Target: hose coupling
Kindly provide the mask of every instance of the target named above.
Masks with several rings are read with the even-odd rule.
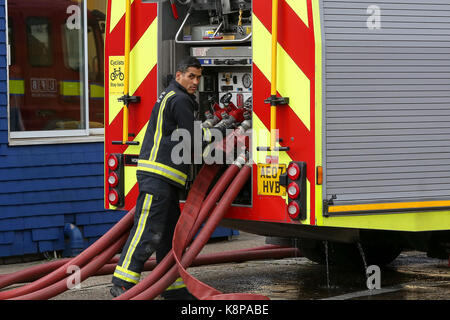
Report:
[[[248,160],[247,154],[248,153],[244,152],[240,154],[233,163],[235,165],[241,168],[246,164]]]

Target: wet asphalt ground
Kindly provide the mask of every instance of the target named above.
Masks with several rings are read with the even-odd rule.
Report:
[[[193,276],[216,289],[225,293],[251,293],[264,295],[273,300],[319,300],[323,299],[340,300],[435,300],[446,301],[450,300],[450,272],[449,261],[428,258],[424,252],[404,252],[391,264],[380,269],[380,288],[369,290],[367,284],[367,278],[364,268],[351,269],[332,266],[327,267],[314,263],[303,257],[295,257],[277,260],[262,260],[194,267],[188,269]],[[51,299],[53,300],[112,300],[109,291],[111,284],[111,275],[91,277],[82,282],[80,288],[69,290]],[[208,253],[256,247],[265,244],[265,238],[247,233],[242,233],[230,239],[213,239],[205,247],[201,253]],[[27,263],[0,265],[0,275],[20,270],[46,261],[36,261]],[[17,284],[1,290],[11,289],[23,284]],[[150,272],[144,272],[142,276],[145,277]],[[162,300],[160,296],[155,300]]]

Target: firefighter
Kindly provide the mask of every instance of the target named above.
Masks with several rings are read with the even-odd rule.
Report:
[[[178,65],[175,78],[158,98],[153,108],[138,160],[137,171],[137,179],[139,187],[134,223],[115,270],[112,280],[113,286],[110,291],[115,298],[139,282],[141,272],[147,259],[156,251],[156,262],[159,263],[171,250],[174,230],[180,214],[179,199],[179,189],[185,186],[189,168],[189,164],[183,163],[176,165],[171,156],[173,147],[179,142],[171,140],[172,133],[177,129],[181,128],[186,129],[194,138],[194,110],[199,110],[194,94],[197,90],[202,73],[202,67],[199,61],[192,57],[187,57]],[[164,298],[188,299],[193,297],[187,290],[180,278],[162,294]]]

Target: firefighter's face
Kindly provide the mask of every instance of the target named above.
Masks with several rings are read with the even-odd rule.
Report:
[[[195,68],[193,67],[189,67],[186,72],[183,73],[179,71],[176,74],[176,81],[186,89],[189,94],[193,94],[197,91],[202,74],[202,69]]]

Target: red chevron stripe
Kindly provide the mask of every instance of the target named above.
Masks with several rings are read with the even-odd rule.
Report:
[[[292,159],[297,160],[306,161],[311,164],[308,168],[308,173],[307,177],[310,182],[314,182],[314,135],[304,125],[292,109],[287,106],[280,106],[277,110],[277,119],[280,137],[283,139],[282,146],[287,146],[291,149],[287,152]],[[254,90],[254,111],[267,128],[270,128],[270,106],[263,103],[264,99],[268,98],[270,94],[270,83],[258,67],[254,64],[253,68]]]
[[[278,42],[310,80],[310,91],[311,101],[310,108],[311,116],[310,120],[311,126],[311,132],[306,128],[290,107],[279,107],[277,110],[277,119],[289,119],[289,121],[282,121],[283,125],[279,125],[280,138],[284,141],[281,145],[290,147],[289,155],[293,160],[307,161],[307,177],[311,184],[310,204],[311,208],[310,223],[315,225],[315,113],[315,85],[315,47],[313,18],[311,0],[307,1],[309,29],[285,1],[281,0],[279,4],[279,9]],[[254,111],[265,125],[270,129],[270,107],[262,102],[270,95],[270,83],[264,76],[258,68],[254,65]],[[254,1],[254,12],[270,33],[271,30],[271,0]]]
[[[157,67],[155,66],[140,85],[134,94],[142,98],[140,104],[129,104],[129,133],[133,133],[137,135],[149,120],[152,108],[157,98]],[[109,152],[122,153],[126,150],[127,146],[117,145],[112,145],[110,141],[122,140],[122,135],[123,111],[120,111],[108,127],[105,133],[105,139]]]
[[[314,76],[314,32],[312,27],[307,27],[303,22],[284,0],[280,0],[279,5],[278,41],[278,42],[311,81]],[[271,0],[254,1],[254,12],[270,33],[272,26],[271,7]],[[312,26],[312,13],[309,19],[309,25]],[[308,0],[308,12],[311,5],[310,0]]]
[[[133,48],[157,16],[157,4],[142,3],[141,1],[134,1],[131,6],[130,14],[131,18],[130,35],[130,45],[131,51]],[[115,27],[111,32],[110,35],[114,37],[118,41],[114,41],[113,45],[121,50],[120,54],[123,54],[124,46],[125,24],[125,11],[124,14]]]
[[[125,201],[125,205],[124,210],[130,210],[135,206],[137,198],[138,198],[139,190],[138,184],[136,183],[126,196]]]
[[[277,119],[280,137],[283,141],[280,145],[291,147],[287,154],[294,160],[307,162],[307,178],[310,182],[311,186],[310,204],[311,210],[310,221],[311,225],[315,223],[315,216],[314,212],[315,208],[315,139],[314,106],[314,86],[312,81],[311,86],[311,132],[307,129],[292,109],[287,106],[280,106],[277,110]],[[270,128],[270,108],[268,104],[264,104],[264,99],[268,98],[270,94],[270,83],[258,67],[254,63],[253,68],[254,90],[254,105],[253,110],[267,128]]]
[[[129,107],[129,132],[137,135],[150,117],[151,109],[143,106],[152,106],[157,97],[157,67],[155,66],[140,85],[134,94],[141,97],[141,104],[131,104]],[[134,1],[131,7],[131,14],[130,47],[131,51],[157,16],[157,4],[144,4],[139,1]],[[107,154],[112,153],[122,153],[126,151],[127,146],[117,145],[112,145],[112,141],[117,140],[122,141],[122,124],[123,112],[121,111],[106,128],[105,133],[105,151]],[[105,50],[108,56],[116,56],[124,55],[125,23],[125,16],[123,16],[111,33],[107,34],[108,39],[106,42]],[[127,196],[125,204],[127,210],[131,209],[134,204],[138,194],[138,187],[137,183],[132,189]],[[105,122],[109,123],[108,100],[105,100]],[[109,86],[105,84],[105,97],[109,97]],[[108,59],[105,60],[105,70],[109,70]],[[108,16],[111,12],[111,2],[108,2]],[[105,73],[105,83],[109,83],[108,75]],[[108,19],[107,31],[109,28],[110,15]],[[107,201],[105,201],[107,208],[108,206]]]
[[[141,84],[136,91],[134,95],[141,97],[141,102],[137,104],[130,105],[129,122],[129,132],[132,133],[138,134],[148,121],[150,118],[151,113],[154,104],[157,99],[157,66],[155,65]]]

